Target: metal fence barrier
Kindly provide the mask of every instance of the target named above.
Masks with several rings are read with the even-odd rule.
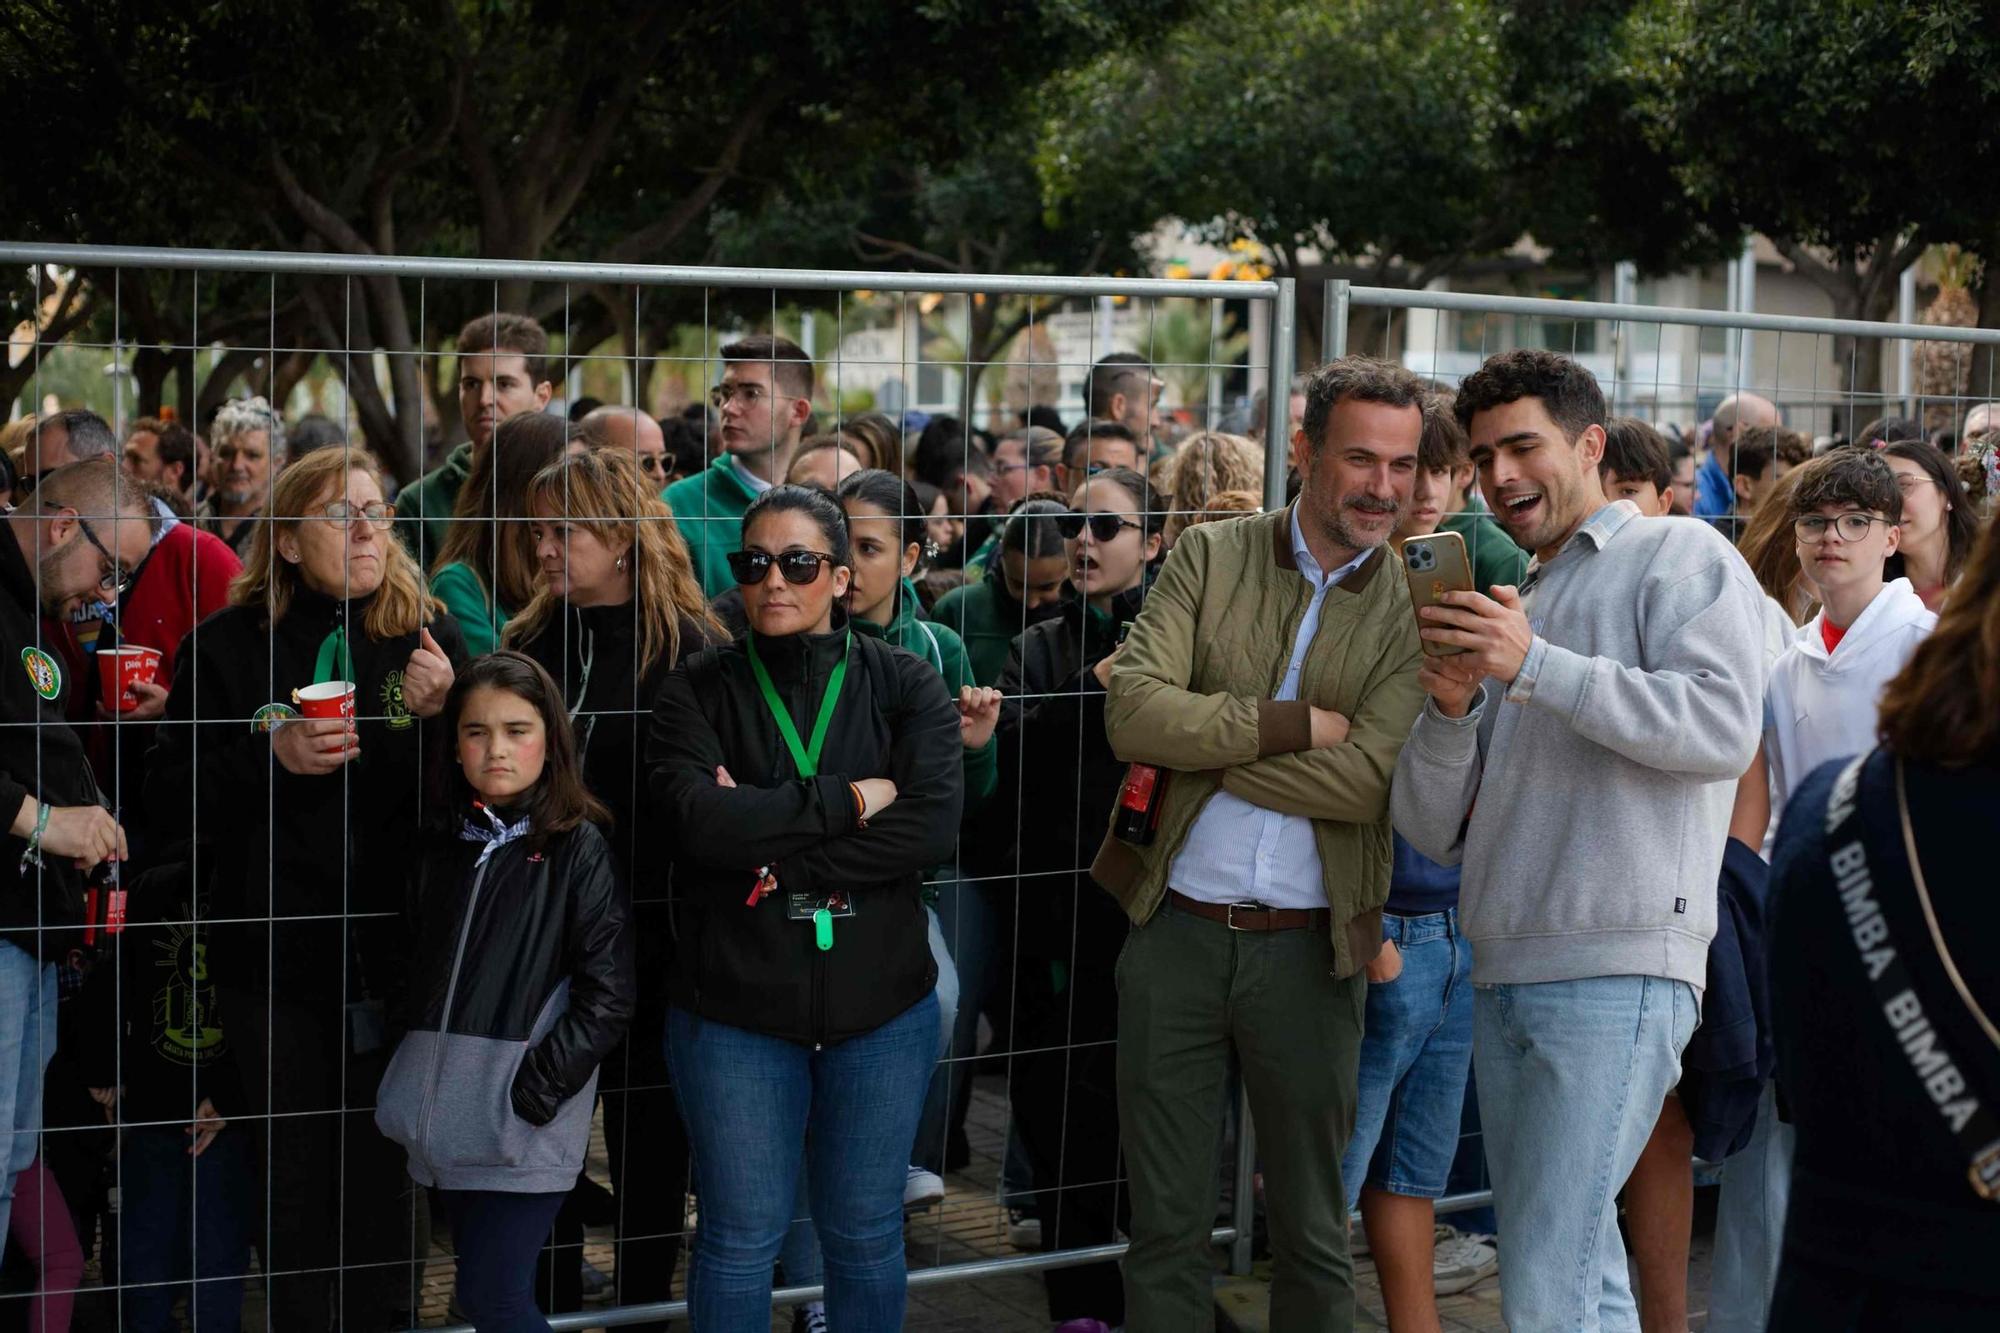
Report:
[[[1243,418],[1241,400],[1264,389],[1262,499],[1268,508],[1285,502],[1298,327],[1294,280],[1227,281],[789,271],[2,244],[0,260],[49,279],[74,270],[113,287],[111,338],[34,345],[33,395],[109,383],[108,415],[122,427],[130,412],[130,364],[144,351],[226,370],[232,350],[262,356],[234,366],[272,385],[284,357],[334,365],[344,412],[366,393],[391,394],[435,382],[442,330],[420,315],[418,346],[386,348],[368,325],[388,283],[411,311],[500,309],[502,293],[541,292],[543,308],[560,311],[556,381],[570,398],[601,367],[617,367],[633,404],[662,373],[699,386],[729,328],[800,328],[832,394],[822,410],[838,421],[855,374],[906,386],[905,407],[946,399],[968,423],[979,416],[972,382],[990,372],[1023,375],[1033,402],[1036,382],[1064,386],[1109,350],[1135,350],[1177,390],[1167,409],[1196,430]],[[1327,282],[1319,345],[1328,358],[1348,351],[1350,324],[1365,311],[1383,316],[1377,353],[1450,385],[1493,350],[1536,344],[1578,355],[1600,374],[1615,409],[1692,429],[1722,395],[1758,392],[1821,435],[1897,408],[1959,425],[1973,403],[1994,398],[1994,385],[1898,396],[1850,387],[1826,348],[1844,345],[1851,365],[1858,340],[1889,339],[2000,346],[2000,331],[1352,286]],[[911,1289],[1113,1260],[1123,1244],[1095,1243],[1002,1258],[997,1238],[1007,1194],[998,1160],[987,1161],[972,1188],[986,1228],[981,1250],[948,1233],[943,1214],[910,1221]],[[700,341],[647,351],[628,342],[611,357],[569,345],[587,299],[624,307],[627,288],[633,329],[651,295],[698,301]],[[1236,1099],[1229,1224],[1212,1232],[1233,1273],[1250,1271],[1256,1154],[1246,1103]],[[1010,1076],[990,1072],[1032,1052],[996,1039],[991,1049],[955,1051],[944,1063],[949,1097],[971,1083],[1005,1139]],[[237,330],[224,341],[201,338],[202,288],[257,278],[268,285],[262,342]],[[135,343],[126,297],[175,274],[190,274],[185,341]],[[558,1329],[635,1324],[685,1315],[684,1302],[597,1307],[551,1319]],[[1015,302],[1020,338],[973,357],[970,336],[986,303]],[[1669,330],[1721,330],[1728,341],[1717,373],[1712,350],[1670,351]],[[280,327],[302,300],[326,316],[313,336],[280,338]],[[1439,1212],[1463,1211],[1491,1202],[1480,1180],[1441,1199]],[[122,755],[108,788],[119,806],[137,757]],[[774,1295],[778,1306],[816,1299],[818,1286],[793,1283]],[[1012,983],[983,998],[1011,1028]],[[886,320],[897,354],[883,356],[884,340],[849,341],[853,331],[877,332]],[[51,1125],[43,1141],[103,1131]],[[755,316],[744,314],[743,292],[770,293]],[[418,400],[419,439],[434,434],[426,400]],[[811,332],[830,316],[835,340],[817,347]],[[118,1296],[118,1289],[85,1285],[79,1300]],[[1073,1027],[1058,1048],[1069,1053],[1105,1043],[1075,1041]],[[986,516],[954,510],[943,517],[970,524]],[[1207,323],[1206,351],[1185,335]],[[1115,1183],[1070,1181],[1058,1162],[1063,1189]],[[114,1241],[116,1213],[103,1219],[106,1243]],[[948,301],[957,315],[925,324]],[[629,1182],[607,1181],[622,1201]],[[412,1255],[418,1277],[431,1255]],[[399,357],[419,373],[398,376]],[[953,1175],[961,1197],[970,1178]]]

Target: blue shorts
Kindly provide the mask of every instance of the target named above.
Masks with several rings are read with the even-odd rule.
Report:
[[[1349,1208],[1355,1207],[1363,1185],[1404,1197],[1441,1198],[1457,1146],[1472,1045],[1471,945],[1459,931],[1457,910],[1447,912],[1405,917],[1383,915],[1383,939],[1395,942],[1403,955],[1402,973],[1392,982],[1369,984],[1358,1068],[1356,1123],[1342,1162],[1342,1178]]]

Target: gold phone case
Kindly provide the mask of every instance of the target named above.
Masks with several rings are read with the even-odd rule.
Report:
[[[1474,583],[1462,534],[1440,531],[1421,537],[1412,537],[1405,542],[1401,555],[1414,609],[1440,604],[1443,594],[1450,591],[1473,591]],[[1457,655],[1466,650],[1460,647],[1423,640],[1423,652],[1435,656]]]

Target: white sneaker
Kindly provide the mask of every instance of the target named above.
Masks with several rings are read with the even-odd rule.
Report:
[[[827,1333],[828,1327],[823,1302],[812,1302],[805,1305],[793,1308],[792,1327],[793,1333]]]
[[[907,1212],[931,1208],[940,1203],[945,1195],[945,1186],[941,1176],[915,1165],[909,1165],[903,1199],[903,1207]]]
[[[1451,1225],[1439,1223],[1434,1234],[1434,1292],[1441,1296],[1458,1294],[1497,1274],[1497,1250],[1492,1237],[1460,1233]]]
[[[1042,1249],[1042,1228],[1040,1218],[1024,1209],[1011,1207],[1007,1210],[1008,1222],[1008,1241],[1014,1248],[1025,1251],[1038,1252]]]

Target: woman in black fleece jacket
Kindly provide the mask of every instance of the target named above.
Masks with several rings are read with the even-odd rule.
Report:
[[[367,1114],[389,1054],[382,1003],[400,987],[399,888],[416,853],[423,755],[444,741],[436,721],[464,650],[457,626],[424,589],[414,562],[393,538],[375,461],[360,451],[328,450],[308,455],[282,473],[227,607],[196,626],[178,660],[165,715],[147,765],[147,805],[160,830],[157,846],[193,831],[192,865],[215,916],[209,960],[242,1082],[273,1207],[259,1242],[275,1327],[324,1327],[339,1309],[354,1328],[386,1326],[408,1305],[412,1227],[398,1154],[372,1129]],[[354,721],[290,719],[274,730],[271,715],[292,713],[292,691],[319,681],[354,681]],[[334,1273],[346,1288],[335,1301]]]
[[[555,678],[572,721],[586,785],[610,815],[604,835],[630,892],[640,991],[631,1033],[605,1060],[599,1086],[616,1215],[615,1278],[618,1305],[668,1301],[684,1223],[689,1153],[664,1058],[666,983],[671,951],[668,842],[648,825],[640,741],[666,677],[681,660],[725,637],[709,612],[684,541],[656,487],[641,475],[630,450],[621,446],[572,455],[544,469],[531,485],[526,503],[543,586],[505,631],[504,642],[534,659]],[[545,1251],[538,1286],[552,1312],[581,1309],[579,1254],[585,1212],[580,1191],[555,1221],[557,1263]]]
[[[786,485],[764,493],[744,515],[742,550],[730,556],[752,629],[739,643],[699,653],[671,675],[658,703],[648,752],[656,809],[669,823],[675,849],[679,955],[669,983],[668,1055],[691,1141],[702,1211],[689,1282],[694,1324],[709,1333],[767,1328],[772,1264],[789,1221],[805,1139],[810,1131],[813,1214],[824,1249],[829,1325],[859,1333],[900,1329],[904,1304],[901,1198],[920,1104],[939,1047],[935,975],[919,888],[926,870],[951,855],[963,799],[959,715],[936,669],[912,654],[850,631],[835,605],[849,585],[846,516],[825,491]]]

